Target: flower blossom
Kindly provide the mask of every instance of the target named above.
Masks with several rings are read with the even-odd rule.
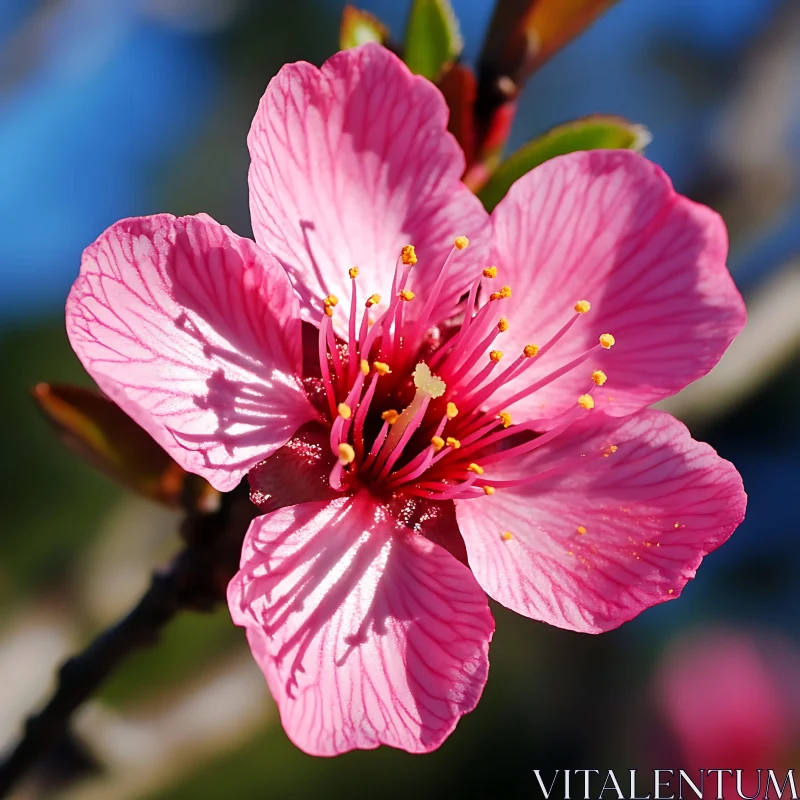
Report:
[[[708,372],[744,324],[744,306],[725,267],[726,228],[715,213],[677,194],[660,168],[628,151],[580,152],[554,159],[518,180],[490,217],[461,181],[465,158],[447,129],[448,107],[437,89],[380,46],[367,45],[334,55],[320,70],[304,62],[285,66],[268,86],[249,132],[251,211],[255,244],[204,215],[143,217],[117,222],[87,249],[67,306],[67,327],[73,348],[103,391],[159,442],[180,465],[227,492],[248,475],[253,499],[264,513],[251,524],[227,599],[277,702],[285,732],[304,751],[323,756],[386,744],[417,753],[436,749],[478,700],[488,675],[488,649],[494,626],[486,595],[522,614],[563,628],[594,633],[613,629],[651,605],[677,597],[706,554],[724,542],[744,516],[745,497],[737,471],[667,414],[645,408]]]

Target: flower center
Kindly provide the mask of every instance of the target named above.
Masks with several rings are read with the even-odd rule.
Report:
[[[503,302],[513,295],[509,285],[488,292],[488,301],[478,307],[478,301],[498,275],[497,266],[482,270],[470,287],[462,323],[445,334],[433,329],[430,320],[453,263],[470,242],[459,236],[427,297],[421,298],[407,286],[417,258],[413,245],[404,246],[396,263],[390,301],[385,311],[373,319],[373,311],[382,298],[370,294],[358,322],[358,267],[350,268],[351,289],[346,342],[338,342],[331,322],[339,307],[339,299],[332,295],[324,299],[318,342],[320,368],[331,421],[330,444],[337,461],[329,477],[332,488],[344,491],[358,481],[378,493],[410,495],[442,500],[493,494],[496,488],[539,479],[544,473],[513,480],[491,480],[492,467],[545,445],[595,405],[591,392],[608,378],[597,368],[587,376],[587,392],[579,396],[575,406],[557,417],[545,433],[538,433],[532,423],[515,424],[506,408],[531,395],[615,343],[612,335],[603,334],[595,345],[563,365],[528,381],[525,374],[570,333],[592,306],[585,300],[578,300],[565,324],[542,346],[531,343],[506,367],[503,352],[493,346],[511,324],[502,313]],[[512,381],[517,391],[499,403],[496,396]],[[411,302],[422,308],[416,316],[405,312]],[[558,469],[569,468],[570,464],[561,462]]]

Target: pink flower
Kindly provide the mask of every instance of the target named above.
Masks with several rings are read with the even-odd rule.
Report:
[[[266,513],[252,523],[228,598],[234,622],[243,626],[293,742],[311,754],[329,755],[383,743],[415,752],[434,750],[477,703],[487,677],[487,653],[494,626],[486,595],[533,619],[584,632],[611,630],[651,605],[676,597],[706,554],[724,542],[744,516],[745,497],[737,471],[665,413],[644,409],[710,370],[743,325],[744,307],[725,267],[726,231],[718,215],[676,194],[661,169],[629,151],[582,152],[553,160],[518,181],[490,218],[460,181],[464,157],[446,129],[448,110],[440,93],[383,48],[366,46],[333,56],[320,70],[304,62],[284,67],[265,92],[249,134],[253,244],[203,215],[178,219],[164,215],[120,221],[87,250],[66,310],[71,344],[100,387],[163,445],[180,464],[225,491],[249,473],[253,498]]]

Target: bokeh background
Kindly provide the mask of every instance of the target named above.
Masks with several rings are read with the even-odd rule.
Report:
[[[595,637],[554,630],[498,609],[490,677],[483,701],[436,754],[418,758],[387,749],[324,760],[304,756],[284,736],[260,675],[224,609],[212,615],[185,615],[169,627],[160,646],[131,659],[77,718],[80,743],[65,753],[52,778],[74,781],[27,788],[18,797],[63,797],[72,800],[213,800],[310,797],[540,797],[532,770],[679,767],[796,767],[800,744],[800,424],[800,4],[793,0],[622,0],[527,84],[512,136],[512,148],[556,123],[595,112],[621,114],[653,131],[648,155],[668,170],[679,190],[720,210],[731,231],[730,267],[751,309],[748,327],[713,373],[665,406],[740,468],[750,500],[747,519],[728,544],[708,558],[679,601],[650,610],[615,632]],[[302,58],[319,64],[336,50],[342,1],[330,0],[0,0],[0,740],[2,748],[13,740],[25,711],[42,700],[59,661],[126,610],[146,587],[151,570],[178,548],[175,515],[119,489],[61,448],[33,406],[29,390],[40,380],[88,384],[63,332],[63,303],[84,247],[117,218],[163,211],[208,214],[249,236],[246,134],[260,95],[280,64]],[[492,9],[491,0],[453,0],[466,42],[465,60],[474,62]],[[401,36],[408,1],[361,0]]]

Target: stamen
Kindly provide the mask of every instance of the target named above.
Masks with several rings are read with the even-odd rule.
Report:
[[[340,416],[346,420],[351,418],[352,412],[351,408],[345,403],[339,403],[337,407],[338,412]]]
[[[510,287],[505,284],[500,290],[491,294],[489,300],[493,301],[510,298],[512,295],[512,291]]]
[[[589,410],[594,408],[595,404],[594,400],[591,395],[587,394],[583,394],[578,399],[578,405],[584,409]]]
[[[591,378],[596,385],[601,386],[605,384],[607,380],[607,376],[602,370],[596,370],[591,373]]]
[[[508,428],[512,423],[512,418],[510,413],[506,411],[501,411],[496,417],[501,420],[504,428]]]
[[[414,246],[412,245],[405,245],[401,251],[401,260],[404,265],[413,266],[417,263],[417,258]]]
[[[400,416],[399,412],[393,409],[389,409],[381,413],[381,418],[391,426],[395,424]]]
[[[374,305],[378,305],[381,300],[381,296],[376,293],[372,293],[365,303],[365,307],[368,309]]]
[[[523,354],[525,358],[532,358],[538,355],[540,349],[538,345],[534,344],[527,344],[523,349]]]
[[[360,369],[363,375],[366,376],[369,374],[370,369],[368,360],[362,359],[360,362]]]
[[[454,243],[455,247],[459,250],[464,250],[469,244],[469,239],[465,236],[460,236],[455,239]]]
[[[575,311],[582,314],[587,313],[591,309],[591,305],[588,301],[584,300],[580,300],[575,304],[574,309]]]
[[[455,418],[458,415],[459,411],[455,403],[451,402],[447,402],[446,412],[447,418],[451,420]]]
[[[339,444],[338,448],[339,462],[343,465],[351,464],[355,458],[355,452],[353,447],[349,444],[344,442]]]
[[[498,363],[503,357],[502,351],[497,350],[493,350],[489,352],[489,357],[492,362]]]
[[[605,349],[609,349],[615,344],[615,340],[614,336],[608,333],[600,335],[599,339],[600,345]]]
[[[472,472],[478,475],[484,474],[484,469],[477,464],[473,462],[468,465],[467,471]]]
[[[445,441],[439,436],[433,436],[430,441],[431,444],[434,448],[436,452],[441,451],[445,445]]]
[[[498,273],[498,268],[495,266],[491,266],[485,269],[484,269],[482,273],[483,277],[492,279],[496,277]]]
[[[493,495],[496,491],[495,487],[489,485],[485,485],[480,488],[482,488],[485,495]]]
[[[339,300],[335,295],[332,294],[327,296],[324,300],[324,306],[329,307],[334,307],[338,304]]]
[[[499,332],[506,332],[509,327],[509,322],[505,317],[501,317],[498,323],[498,328]]]
[[[350,268],[348,272],[351,279],[354,279],[358,277],[359,273],[359,268],[354,266]]]
[[[459,449],[461,446],[461,442],[457,439],[451,436],[446,438],[445,443],[451,448],[455,450]]]
[[[335,418],[337,414],[337,408],[336,397],[331,374],[326,343],[327,343],[327,329],[331,326],[330,317],[327,313],[330,309],[327,305],[319,328],[318,347],[318,353],[322,378],[330,409],[331,419]]]
[[[409,302],[415,298],[415,294],[409,290],[404,290],[399,292],[399,295],[402,300]]]
[[[375,361],[373,363],[373,367],[379,375],[384,376],[392,372],[389,365],[383,362]]]

